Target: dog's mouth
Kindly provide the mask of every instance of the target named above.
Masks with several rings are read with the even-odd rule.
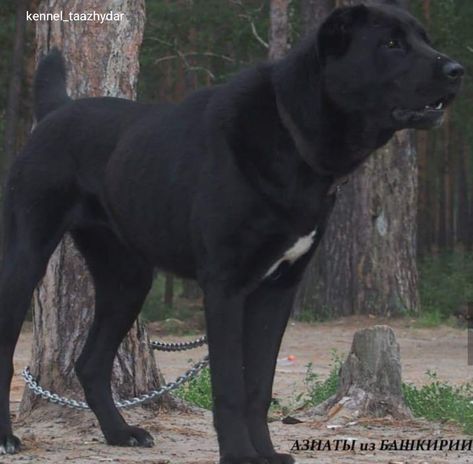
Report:
[[[445,111],[448,106],[453,100],[455,95],[454,94],[450,94],[423,106],[417,109],[395,108],[393,109],[392,114],[393,119],[404,128],[427,129],[440,126],[443,122]]]

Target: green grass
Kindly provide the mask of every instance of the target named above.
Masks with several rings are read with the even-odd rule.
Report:
[[[318,307],[315,312],[313,308],[307,307],[303,307],[301,313],[297,316],[297,320],[301,322],[312,323],[318,322],[319,323],[329,321],[334,319],[332,312],[329,307],[325,306],[321,306],[323,307]]]
[[[178,388],[175,392],[176,396],[190,403],[202,408],[210,410],[212,409],[212,394],[210,378],[210,370],[207,366],[195,377]]]
[[[430,328],[437,327],[440,325],[444,324],[447,320],[446,316],[437,309],[434,309],[430,311],[424,310],[418,315],[415,320],[414,327],[419,328]]]
[[[403,394],[407,405],[415,417],[422,417],[430,421],[443,422],[449,421],[460,425],[467,434],[473,434],[473,385],[467,384],[456,386],[439,380],[436,374],[428,371],[429,383],[420,387],[407,383],[403,383]],[[308,388],[305,398],[304,405],[310,407],[316,406],[335,394],[339,384],[339,371],[341,364],[341,358],[337,356],[333,361],[329,376],[322,382],[317,374],[313,372],[312,365],[308,365],[305,382]]]
[[[338,373],[343,359],[334,351],[332,355],[331,369],[328,378],[322,381],[314,371],[311,363],[307,365],[307,372],[305,377],[305,381],[307,388],[307,392],[292,399],[287,404],[283,404],[278,400],[273,400],[270,409],[270,415],[285,415],[302,406],[314,406],[322,402],[334,394],[338,387]],[[195,405],[210,410],[212,407],[212,396],[210,378],[210,371],[208,367],[200,371],[199,375],[183,385],[176,390],[176,396]]]
[[[469,384],[465,384],[460,386],[455,386],[448,383],[439,381],[435,373],[428,372],[430,381],[428,384],[418,387],[414,385],[405,383],[403,385],[403,391],[406,403],[415,417],[423,417],[428,420],[441,422],[450,421],[460,425],[466,433],[473,434],[473,385]]]
[[[300,398],[303,400],[304,406],[315,406],[321,403],[336,393],[339,385],[339,370],[344,360],[334,351],[332,354],[332,361],[330,365],[330,372],[328,376],[325,380],[321,380],[319,375],[314,372],[312,363],[308,363],[305,379],[304,381],[307,387],[307,392],[305,397]]]
[[[460,425],[466,434],[473,434],[473,385],[467,384],[457,386],[451,385],[447,382],[440,381],[435,373],[428,372],[429,381],[426,385],[418,386],[403,382],[403,393],[407,405],[415,417],[422,417],[430,421],[443,422],[452,422]],[[305,393],[289,400],[288,404],[283,404],[278,400],[272,401],[269,416],[284,416],[301,407],[315,407],[336,393],[339,385],[339,371],[343,361],[342,357],[333,352],[330,373],[326,379],[321,380],[319,375],[314,372],[312,364],[308,364],[305,379],[307,389]],[[212,398],[209,368],[205,368],[198,376],[176,390],[176,395],[180,398],[205,409],[212,410]]]

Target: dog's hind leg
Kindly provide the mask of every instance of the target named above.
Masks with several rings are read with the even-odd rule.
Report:
[[[76,365],[76,373],[84,389],[86,400],[96,415],[108,444],[120,446],[153,446],[153,440],[150,434],[142,429],[128,425],[118,411],[114,403],[110,386],[113,363],[118,347],[136,319],[152,283],[152,269],[118,240],[113,233],[104,227],[96,227],[72,231],[73,238],[86,261],[93,278],[96,296],[94,320],[85,345]]]
[[[294,462],[293,458],[289,455],[276,453],[272,444],[267,422],[267,414],[271,402],[273,381],[277,357],[283,334],[289,318],[296,290],[296,285],[281,286],[276,282],[265,282],[254,292],[248,296],[245,309],[244,338],[244,352],[245,380],[247,396],[247,423],[253,445],[259,454],[267,459],[268,463],[275,464],[290,464]]]
[[[9,405],[10,386],[13,373],[13,354],[25,315],[30,305],[33,292],[44,273],[50,256],[62,237],[67,227],[67,215],[72,206],[73,198],[66,194],[58,195],[53,192],[43,191],[40,196],[13,183],[10,189],[16,193],[7,193],[4,204],[4,250],[0,275],[0,454],[18,452],[21,442],[12,434]]]

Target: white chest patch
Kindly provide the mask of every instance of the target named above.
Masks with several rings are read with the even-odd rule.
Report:
[[[305,236],[301,237],[281,256],[269,269],[264,276],[265,279],[272,274],[279,266],[279,265],[285,261],[287,261],[292,264],[303,255],[308,252],[314,241],[315,237],[317,233],[317,227],[309,234]]]

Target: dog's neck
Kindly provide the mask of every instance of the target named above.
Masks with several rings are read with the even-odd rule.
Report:
[[[282,124],[289,134],[299,155],[319,176],[331,176],[335,179],[345,176],[356,169],[368,156],[387,142],[394,135],[394,130],[378,127],[377,118],[368,118],[361,114],[348,114],[331,102],[324,93],[320,67],[313,56],[307,56],[307,50],[303,59],[295,59],[290,55],[274,65],[272,77],[278,113]],[[293,95],[300,95],[299,101],[294,101]],[[301,88],[308,89],[303,93],[299,92]],[[297,69],[301,62],[304,69]]]
[[[277,97],[277,105],[279,116],[284,127],[288,131],[298,153],[306,164],[310,166],[315,173],[324,177],[329,176],[335,179],[345,177],[356,169],[360,165],[377,149],[384,145],[393,135],[395,131],[382,129],[364,124],[361,118],[353,117],[353,122],[347,122],[347,116],[343,120],[349,130],[336,130],[337,117],[332,126],[322,123],[319,127],[315,127],[311,134],[303,133],[297,123],[297,118],[292,116]],[[324,112],[322,117],[329,119],[328,112]]]
[[[315,173],[325,177],[326,176],[333,176],[333,173],[323,167],[319,160],[314,155],[314,146],[303,134],[292,117],[286,109],[278,96],[276,94],[276,104],[279,116],[284,126],[289,133],[296,147],[297,151],[304,161],[306,163],[312,168]]]

